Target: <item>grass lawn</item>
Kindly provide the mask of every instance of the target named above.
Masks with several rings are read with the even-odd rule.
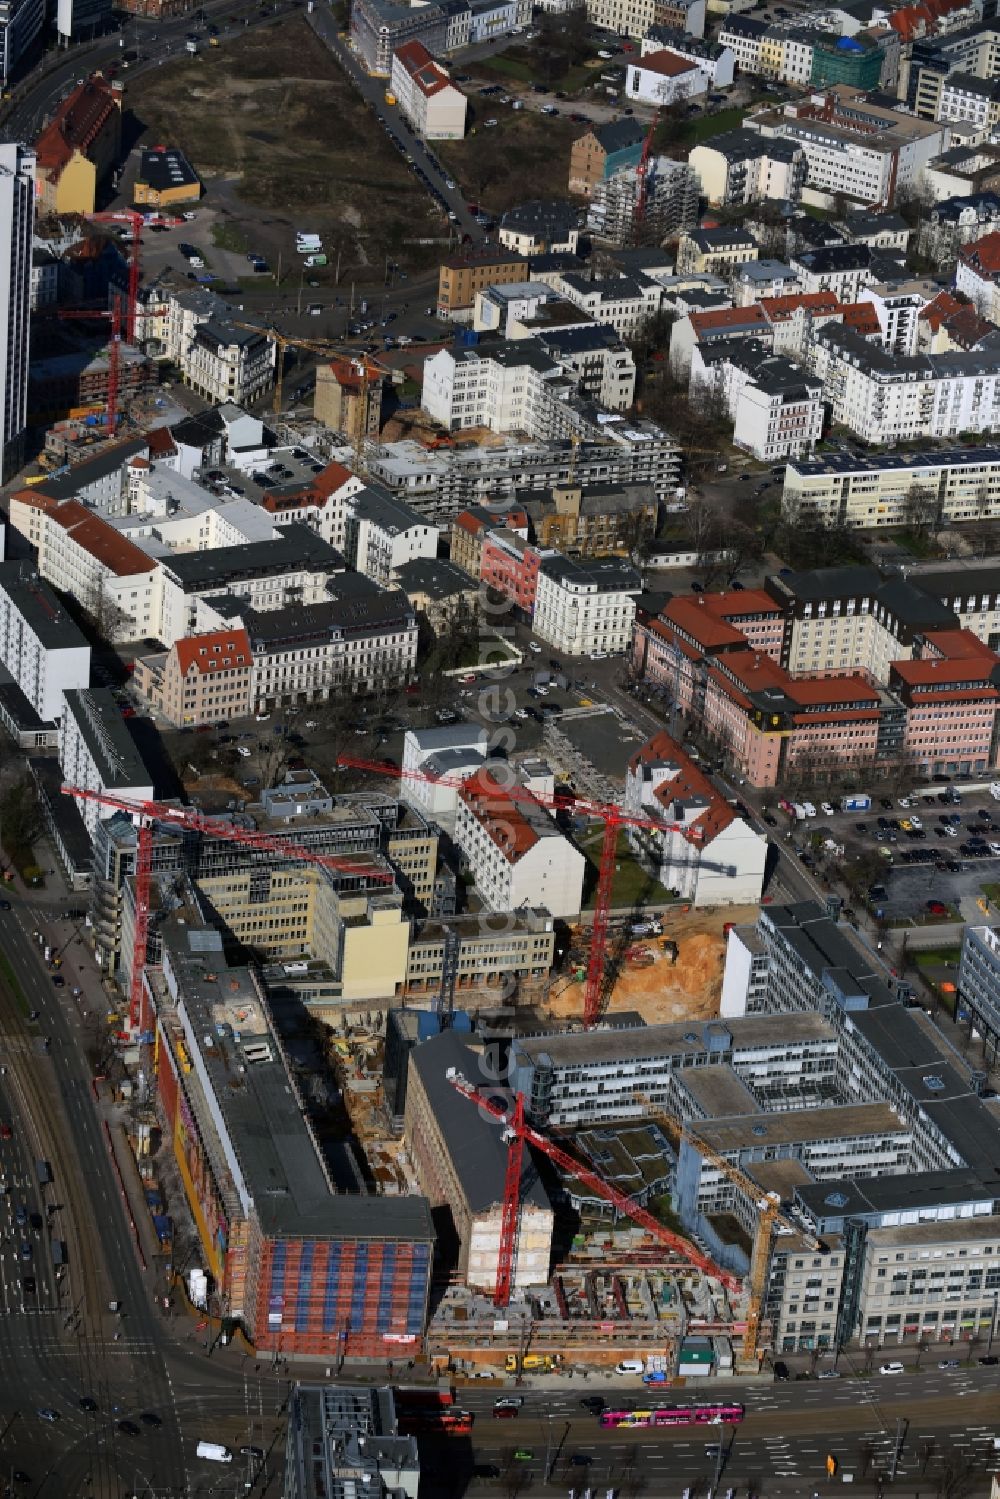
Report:
[[[910,955],[918,968],[925,969],[951,964],[957,965],[960,959],[961,951],[958,947],[947,947],[939,949],[914,950]]]
[[[696,145],[717,135],[740,126],[748,110],[738,107],[734,107],[710,114],[698,114],[686,120],[681,128],[665,141],[655,140],[654,144],[658,146],[677,145]],[[669,134],[669,123],[666,128]]]
[[[1000,910],[1000,884],[994,883],[983,884],[981,888],[983,896]]]
[[[384,134],[334,58],[301,17],[293,16],[263,30],[226,40],[220,48],[166,63],[128,94],[127,102],[143,135],[140,144],[167,139],[182,149],[206,183],[209,206],[213,206],[213,183],[225,178],[229,205],[236,191],[239,201],[218,231],[217,245],[242,252],[251,238],[270,259],[281,244],[290,256],[293,224],[308,210],[309,227],[323,234],[328,247],[341,251],[343,274],[361,271],[392,253],[412,266],[427,260],[422,250],[407,247],[409,239],[446,234],[445,220]]]
[[[620,831],[618,837],[616,864],[611,903],[613,908],[630,910],[640,903],[660,904],[672,900],[670,893],[637,862],[629,846],[625,831]],[[575,840],[589,862],[584,878],[584,909],[594,909],[602,835],[601,830],[594,828]]]
[[[214,245],[219,248],[241,254],[246,254],[248,247],[248,241],[242,229],[236,224],[228,220],[217,219],[212,227],[212,236]]]

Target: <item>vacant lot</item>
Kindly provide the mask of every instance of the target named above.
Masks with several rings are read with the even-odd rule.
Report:
[[[436,142],[435,152],[467,193],[495,214],[529,198],[566,197],[571,142],[588,128],[563,117],[545,117],[529,106],[517,112],[488,98],[470,96],[471,131],[463,141]],[[487,127],[484,122],[495,118],[497,125]]]
[[[207,185],[209,206],[229,207],[233,249],[246,238],[273,254],[285,244],[287,262],[291,257],[290,229],[308,214],[308,227],[324,234],[327,250],[342,253],[342,274],[380,265],[387,253],[418,263],[428,255],[404,243],[412,238],[447,234],[444,222],[332,58],[303,20],[295,18],[160,68],[128,102],[145,128],[144,143],[164,140],[183,149]]]

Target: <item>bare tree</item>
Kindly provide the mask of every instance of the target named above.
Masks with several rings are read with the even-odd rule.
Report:
[[[904,516],[907,526],[919,537],[924,537],[939,523],[939,506],[937,494],[933,489],[915,482],[908,489],[904,502]]]

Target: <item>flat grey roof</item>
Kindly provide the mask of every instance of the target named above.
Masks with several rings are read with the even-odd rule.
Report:
[[[141,787],[153,784],[153,778],[133,741],[110,688],[88,688],[84,689],[67,689],[64,694],[67,715],[73,717],[106,789]]]
[[[482,1074],[482,1058],[464,1043],[454,1030],[447,1030],[417,1046],[410,1054],[409,1066],[417,1072],[472,1214],[487,1212],[503,1201],[508,1151],[503,1139],[503,1126],[463,1096],[449,1082],[444,1073],[454,1067],[475,1087]],[[529,1152],[525,1152],[522,1170],[521,1200],[543,1210],[551,1207]]]
[[[676,1082],[704,1112],[706,1119],[710,1120],[725,1115],[748,1115],[762,1112],[761,1108],[746,1085],[728,1065],[718,1064],[709,1066],[687,1069]]]
[[[283,1053],[265,1017],[260,996],[247,967],[227,967],[220,946],[204,945],[199,939],[219,934],[186,926],[173,917],[164,924],[164,944],[169,946],[179,989],[178,1009],[182,1005],[264,1232],[276,1235],[418,1240],[429,1243],[435,1238],[426,1198],[333,1195],[283,1060]],[[246,1014],[237,1043],[234,1026],[219,1021],[221,1004]],[[270,1060],[248,1061],[246,1046],[257,1037],[271,1048]]]
[[[789,1110],[758,1116],[750,1120],[743,1116],[693,1122],[692,1131],[718,1151],[723,1153],[830,1139],[843,1140],[871,1136],[895,1134],[910,1136],[911,1130],[888,1103],[869,1103]]]
[[[62,605],[48,584],[41,579],[31,564],[25,561],[0,562],[0,585],[41,645],[46,649],[67,649],[88,648],[88,642],[73,618]]]
[[[782,1050],[790,1043],[836,1040],[836,1031],[824,1017],[814,1012],[778,1015],[754,1015],[710,1022],[694,1021],[621,1030],[617,1029],[557,1033],[519,1038],[514,1044],[513,1051],[535,1065],[547,1060],[557,1067],[578,1064],[598,1065],[609,1060],[627,1061],[670,1056],[709,1055],[708,1034],[730,1036],[732,1047],[723,1047],[718,1055],[733,1055],[744,1049],[771,1046]]]

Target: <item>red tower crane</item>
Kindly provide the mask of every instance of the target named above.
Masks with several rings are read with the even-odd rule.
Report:
[[[193,808],[174,806],[154,801],[136,801],[106,793],[64,784],[62,794],[124,812],[134,818],[137,827],[136,884],[136,913],[130,985],[130,1022],[134,1029],[139,1026],[142,1007],[143,975],[146,962],[152,865],[153,825],[158,822],[199,832],[287,858],[364,877],[377,882],[393,883],[394,875],[372,863],[369,855],[334,855],[322,853],[283,837],[237,827],[224,820],[206,815]]]
[[[584,997],[584,1026],[590,1028],[600,1019],[603,1003],[610,914],[616,858],[618,831],[623,827],[636,827],[659,832],[680,832],[700,842],[700,830],[672,822],[624,813],[617,805],[558,794],[546,796],[518,784],[503,787],[503,795],[556,810],[566,810],[603,821],[603,832]],[[446,777],[434,777],[419,771],[401,770],[394,765],[350,756],[338,756],[338,764],[393,777],[404,777],[438,785],[462,785],[461,779],[451,781]]]
[[[125,338],[128,343],[135,343],[138,312],[138,298],[141,276],[141,233],[144,223],[143,215],[137,211],[124,209],[86,215],[90,221],[99,223],[128,222],[130,233],[128,264],[128,282],[126,303]]]
[[[670,1230],[645,1209],[528,1124],[525,1119],[523,1094],[517,1093],[513,1106],[475,1088],[461,1073],[448,1068],[447,1079],[464,1097],[504,1125],[508,1153],[494,1304],[499,1308],[509,1304],[515,1268],[520,1205],[521,1165],[525,1141],[642,1227],[662,1244],[704,1273],[718,1279],[729,1291],[740,1292],[743,1284],[740,1278],[724,1270],[686,1239]]]
[[[60,311],[57,315],[60,320],[94,321],[104,319],[110,321],[110,336],[108,348],[108,373],[106,407],[106,428],[111,435],[115,432],[117,423],[121,364],[121,297],[115,294],[112,310],[78,310]]]
[[[638,237],[645,219],[648,196],[648,172],[655,133],[659,122],[658,117],[654,117],[645,136],[639,161],[637,167],[637,189],[633,223],[634,237]]]

